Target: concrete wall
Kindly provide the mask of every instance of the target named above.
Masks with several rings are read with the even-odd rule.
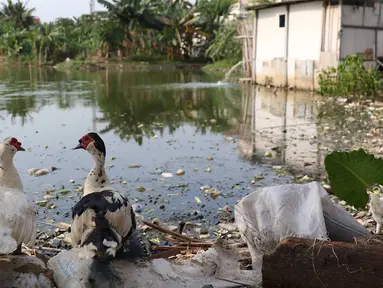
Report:
[[[289,59],[310,60],[318,61],[320,57],[322,27],[322,4],[319,0],[318,2],[311,2],[293,5],[290,6],[289,23],[288,55]]]
[[[282,86],[286,85],[304,89],[315,89],[316,85],[316,72],[320,66],[322,38],[322,26],[323,10],[321,1],[304,3],[287,5],[264,9],[259,10],[255,24],[257,27],[256,47],[255,74],[254,80],[258,83],[267,85]],[[286,25],[282,28],[279,27],[279,17],[282,13],[286,15]],[[288,29],[288,39],[286,39],[287,33],[286,29]]]
[[[348,28],[344,27],[342,31],[341,41],[342,41],[340,54],[342,60],[348,55],[353,55],[358,53],[363,54],[369,49],[374,51],[375,43],[375,31],[370,29]]]
[[[293,5],[290,6],[289,25],[288,54],[288,85],[290,86],[308,89],[315,89],[315,84],[316,72],[320,58],[321,45],[322,39],[322,2],[318,1]],[[302,23],[309,23],[309,25],[302,25]]]
[[[380,24],[379,21],[379,15],[380,5],[381,4],[377,3],[373,6],[367,7],[360,6],[344,5],[342,9],[342,24],[345,25],[363,26],[370,27],[383,27],[383,8],[380,16]]]
[[[368,4],[364,7],[353,6],[349,5],[344,5],[342,9],[342,23],[343,29],[341,37],[342,42],[340,51],[341,59],[344,59],[347,55],[362,54],[366,55],[371,60],[375,57],[383,57],[383,6],[379,3],[372,4]]]
[[[286,24],[284,28],[279,28],[279,15],[283,14],[287,16],[287,6],[276,7],[258,11],[257,28],[256,55],[256,63],[255,67],[256,75],[256,81],[260,83],[267,84],[267,82],[272,81],[272,84],[278,86],[285,85],[286,79],[286,65],[285,61],[286,51],[286,30],[288,25],[286,17]]]

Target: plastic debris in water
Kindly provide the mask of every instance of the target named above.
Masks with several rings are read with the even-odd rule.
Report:
[[[173,174],[171,173],[162,173],[161,176],[165,178],[169,178],[173,177]]]

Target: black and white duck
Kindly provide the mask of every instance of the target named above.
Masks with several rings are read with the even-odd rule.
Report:
[[[106,150],[104,142],[98,134],[93,132],[85,135],[79,140],[79,144],[73,149],[83,149],[89,152],[92,156],[94,160],[93,166],[85,181],[83,198],[74,206],[72,216],[71,234],[72,246],[86,249],[80,249],[83,258],[101,257],[115,257],[118,252],[123,250],[123,244],[129,239],[136,228],[136,220],[132,207],[127,198],[123,196],[114,189],[105,171],[105,164]]]

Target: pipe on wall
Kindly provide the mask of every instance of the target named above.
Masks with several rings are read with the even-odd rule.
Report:
[[[285,52],[285,67],[286,65],[285,74],[285,84],[287,88],[289,84],[288,83],[288,60],[289,52],[288,48],[289,42],[289,22],[290,14],[289,16],[290,10],[290,6],[288,3],[286,6],[286,21],[285,19],[286,24],[285,29],[286,29],[285,34],[286,43]]]
[[[321,52],[324,52],[325,50],[325,42],[326,30],[327,8],[327,1],[325,0],[323,0],[322,17],[322,29],[321,34],[322,32],[321,43]]]
[[[257,49],[257,45],[258,27],[258,10],[256,10],[255,13],[255,15],[253,27],[253,57],[252,62],[253,60],[252,71],[252,79],[256,84],[256,65]]]

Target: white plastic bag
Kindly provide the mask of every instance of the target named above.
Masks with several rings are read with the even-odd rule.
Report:
[[[329,240],[348,241],[352,241],[354,237],[367,235],[371,233],[361,225],[349,214],[341,208],[333,204],[328,194],[318,182],[312,182],[305,184],[290,184],[263,188],[259,189],[245,197],[237,204],[235,211],[235,217],[238,228],[243,238],[247,242],[252,258],[253,266],[257,269],[262,266],[263,255],[273,253],[281,240],[290,237],[295,237],[325,240]],[[259,270],[254,273],[260,273]]]

